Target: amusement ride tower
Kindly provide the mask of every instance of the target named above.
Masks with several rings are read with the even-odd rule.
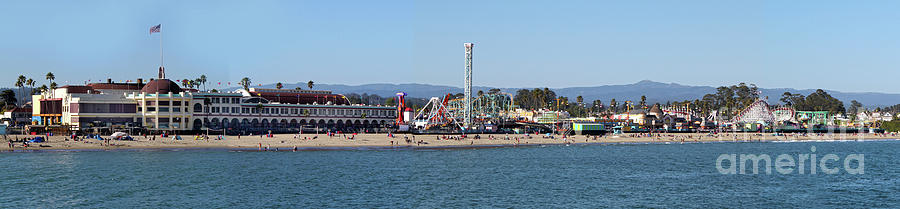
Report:
[[[465,95],[464,103],[464,116],[463,129],[470,129],[472,125],[472,69],[473,51],[474,43],[464,43],[465,49],[465,76],[464,97]]]

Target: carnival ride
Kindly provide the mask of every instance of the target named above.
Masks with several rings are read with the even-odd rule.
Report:
[[[695,111],[691,110],[691,108],[684,106],[668,106],[662,108],[662,112],[668,115],[671,115],[680,118],[684,118],[688,119],[695,118],[701,118]]]
[[[797,123],[796,116],[797,111],[793,108],[792,107],[788,107],[782,106],[784,107],[779,107],[774,110],[773,113],[774,120],[777,122],[786,122]]]
[[[812,124],[825,125],[828,123],[827,118],[827,112],[823,111],[798,111],[790,106],[782,106],[773,108],[762,99],[759,99],[738,113],[731,122],[736,123],[759,123],[776,125],[797,124],[803,123],[806,124]]]
[[[773,124],[775,121],[775,117],[772,110],[769,107],[768,103],[761,99],[757,99],[757,100],[740,112],[733,118],[732,122],[737,123],[756,123]]]
[[[513,109],[512,95],[508,93],[499,92],[497,93],[489,93],[472,98],[471,108],[472,106],[473,123],[475,124],[480,123],[494,119],[505,118]],[[448,107],[454,118],[461,119],[464,117],[465,98],[455,98],[448,101]]]
[[[459,128],[460,130],[464,130],[463,125],[456,119],[452,115],[447,107],[447,104],[451,95],[449,94],[442,98],[436,97],[432,97],[426,105],[422,109],[421,108],[413,119],[413,124],[416,129],[425,130],[434,129]]]
[[[413,119],[413,124],[416,129],[429,129],[455,127],[461,129],[466,129],[462,123],[465,113],[465,98],[453,98],[453,94],[448,94],[442,98],[436,97],[431,98],[425,106],[418,110],[416,115]],[[470,129],[477,129],[478,125],[482,127],[491,124],[497,124],[510,118],[513,107],[512,95],[507,93],[498,92],[486,94],[470,99],[473,117]]]

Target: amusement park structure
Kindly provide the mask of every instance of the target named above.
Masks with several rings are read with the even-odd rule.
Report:
[[[463,96],[454,98],[453,94],[448,94],[443,97],[432,97],[425,106],[415,112],[415,116],[410,118],[402,117],[405,107],[404,98],[406,94],[402,92],[397,93],[398,107],[401,116],[397,118],[397,125],[403,126],[405,125],[418,130],[429,130],[429,134],[441,129],[446,132],[454,131],[475,131],[475,129],[483,129],[488,125],[496,124],[509,119],[514,107],[512,94],[496,91],[492,91],[486,94],[472,95],[473,43],[464,43],[465,49],[465,79]]]
[[[400,92],[396,93],[398,103],[397,106],[397,117],[395,121],[396,126],[397,125],[402,125],[404,122],[404,114],[406,107],[405,96],[407,96],[408,95],[404,92]]]
[[[465,75],[464,94],[465,98],[463,118],[463,129],[471,128],[472,122],[472,85],[473,51],[474,43],[464,43],[465,51]],[[447,97],[443,100],[446,101]]]
[[[466,107],[466,103],[470,102],[467,106],[471,107],[472,119],[473,120],[471,125],[477,125],[477,123],[484,123],[490,120],[504,118],[508,117],[508,113],[513,112],[513,103],[511,94],[503,92],[498,92],[494,93],[488,93],[472,98],[468,101],[462,98],[458,98],[449,100],[448,105],[450,111],[455,118],[464,118],[464,108]]]
[[[452,114],[447,107],[447,104],[451,96],[449,94],[443,98],[432,97],[429,101],[423,108],[419,110],[414,118],[413,124],[415,128],[425,130],[439,128],[459,128],[460,130],[464,130],[464,128]]]
[[[769,107],[768,103],[761,99],[757,99],[756,101],[746,108],[740,112],[733,118],[733,122],[738,123],[758,123],[771,124],[775,122],[775,116],[772,111]]]
[[[741,123],[745,124],[752,123],[757,123],[771,125],[797,124],[802,123],[810,125],[828,125],[828,111],[798,111],[789,106],[784,106],[773,108],[763,99],[759,99],[739,113],[730,121],[734,123]]]
[[[511,94],[503,92],[495,92],[482,95],[469,99],[470,103],[468,105],[471,109],[472,116],[469,128],[465,128],[463,121],[465,116],[465,107],[467,102],[465,98],[453,98],[453,95],[448,94],[442,98],[436,97],[431,98],[427,104],[417,112],[414,118],[414,127],[418,129],[427,129],[457,127],[461,130],[473,129],[488,124],[496,124],[509,118],[514,106]]]

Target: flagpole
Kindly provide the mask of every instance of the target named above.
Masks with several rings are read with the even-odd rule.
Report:
[[[162,41],[163,35],[162,37],[161,27],[159,31],[160,37],[160,67],[163,67],[163,48]]]

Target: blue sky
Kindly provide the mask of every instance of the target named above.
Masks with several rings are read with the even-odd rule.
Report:
[[[643,80],[714,86],[749,82],[763,87],[818,88],[857,92],[900,92],[893,84],[900,76],[900,1],[464,1],[90,1],[0,1],[0,70],[7,78],[0,80],[0,86],[12,86],[16,75],[23,74],[43,82],[45,72],[53,71],[61,84],[111,78],[118,80],[155,77],[155,70],[159,63],[159,35],[148,36],[149,27],[162,23],[166,67],[170,79],[195,78],[204,73],[211,82],[235,82],[246,75],[256,83],[315,81],[328,84],[420,83],[463,86],[463,42],[475,42],[475,85],[505,87],[563,87],[634,83]]]

